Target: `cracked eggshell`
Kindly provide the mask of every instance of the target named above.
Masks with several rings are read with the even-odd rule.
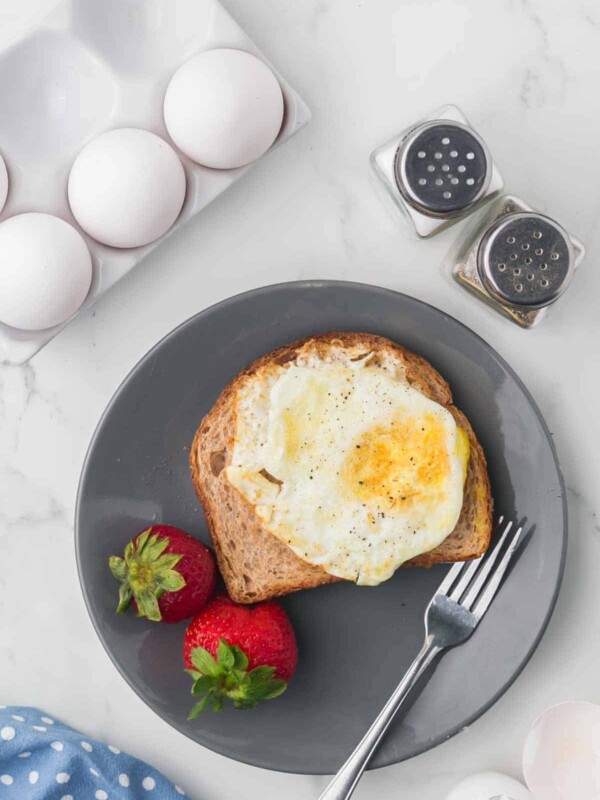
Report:
[[[9,180],[6,165],[3,158],[0,152],[0,214],[4,207],[7,198],[9,186]]]
[[[542,713],[534,723],[526,739],[523,754],[523,771],[527,784],[536,797],[545,800],[598,800],[600,796],[600,706],[586,702],[566,702],[551,707]]]

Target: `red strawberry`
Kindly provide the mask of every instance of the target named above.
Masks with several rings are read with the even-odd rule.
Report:
[[[139,615],[153,621],[173,623],[189,618],[202,609],[214,591],[217,579],[217,572],[213,552],[199,541],[176,527],[165,525],[154,525],[137,535],[125,548],[124,558],[112,556],[109,561],[111,571],[120,583],[118,613],[124,613],[132,599]]]
[[[235,604],[226,594],[219,594],[208,603],[189,625],[184,638],[184,661],[188,672],[195,679],[191,694],[201,697],[190,713],[190,719],[198,717],[211,701],[215,710],[221,710],[224,698],[230,698],[238,709],[252,708],[262,700],[272,699],[284,692],[297,667],[298,653],[294,630],[283,608],[277,602],[264,602],[252,606]]]

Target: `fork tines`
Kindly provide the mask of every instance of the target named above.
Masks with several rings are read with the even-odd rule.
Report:
[[[449,571],[439,588],[437,594],[447,596],[466,610],[471,611],[479,619],[485,613],[497,591],[521,538],[523,528],[521,524],[509,540],[509,535],[513,528],[513,521],[509,521],[503,526],[504,518],[500,517],[498,527],[502,529],[499,539],[493,549],[474,561],[457,563]],[[508,539],[508,547],[504,546]]]

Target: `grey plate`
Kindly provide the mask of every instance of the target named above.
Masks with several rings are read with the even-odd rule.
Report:
[[[378,767],[410,758],[444,741],[475,720],[511,685],[534,651],[547,624],[556,599],[563,570],[567,531],[563,482],[549,432],[531,396],[510,367],[485,342],[453,318],[415,299],[384,289],[353,283],[311,281],[270,286],[229,299],[198,314],[173,331],[141,360],[114,395],[94,435],[82,473],[76,516],[77,559],[84,596],[96,630],[115,665],[138,695],[166,721],[202,745],[238,760],[275,770],[317,774],[334,772],[366,729],[422,644],[424,609],[446,568],[400,570],[392,580],[377,588],[339,584],[300,593],[283,601],[296,629],[300,651],[300,668],[284,696],[249,712],[224,711],[188,723],[190,678],[183,673],[180,652],[185,625],[162,626],[115,614],[116,585],[107,568],[108,555],[120,552],[128,538],[150,522],[161,521],[180,526],[207,541],[207,530],[188,475],[188,452],[195,429],[225,384],[247,363],[280,345],[310,334],[335,330],[362,330],[390,337],[427,358],[449,380],[458,406],[468,415],[487,454],[497,512],[526,518],[538,528],[472,640],[444,656],[421,696],[389,732],[372,765]]]

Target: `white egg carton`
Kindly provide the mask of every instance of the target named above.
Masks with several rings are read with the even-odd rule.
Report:
[[[179,152],[168,136],[163,118],[163,97],[171,76],[183,62],[200,51],[220,47],[238,48],[254,54],[274,69],[248,36],[216,0],[65,0],[37,27],[0,54],[0,151],[8,168],[10,184],[8,198],[0,220],[31,210],[54,214],[72,224],[84,235],[93,259],[92,287],[82,309],[86,308],[128,272],[155,247],[236,181],[250,166],[228,170],[213,170],[196,164]],[[187,192],[182,212],[173,227],[160,239],[141,248],[113,249],[96,241],[82,231],[71,213],[67,197],[67,180],[73,161],[85,143],[102,132],[119,127],[140,127],[158,134],[173,146],[183,162],[187,180]],[[41,331],[23,331],[0,324],[0,362],[24,363],[60,331],[64,325]],[[273,148],[284,142],[309,121],[310,111],[298,95],[275,70],[285,98],[284,123]]]

